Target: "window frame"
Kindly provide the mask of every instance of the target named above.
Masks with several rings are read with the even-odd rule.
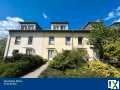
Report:
[[[35,30],[35,24],[28,24],[28,30]]]
[[[16,45],[20,45],[21,41],[21,36],[17,36],[16,35],[14,44]]]
[[[71,45],[71,38],[72,40],[71,36],[66,36],[65,39],[65,45]],[[68,40],[69,37],[69,42]]]
[[[78,45],[82,45],[83,41],[82,43],[83,40],[83,37],[82,36],[78,36]]]
[[[49,45],[55,45],[55,37],[53,36],[49,36],[49,42],[48,40]]]
[[[34,55],[35,52],[34,49],[30,48],[26,48],[26,55]]]
[[[33,36],[29,36],[28,39],[28,45],[32,45],[33,41]]]
[[[48,49],[48,60],[50,60],[54,58],[55,54],[55,50],[53,49]]]
[[[61,25],[60,28],[62,30],[66,30],[66,26],[65,25]]]

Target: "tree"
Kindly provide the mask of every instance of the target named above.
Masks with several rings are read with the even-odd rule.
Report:
[[[6,40],[8,39],[4,38],[2,39],[0,39],[0,61],[3,57],[6,44]]]
[[[114,29],[103,26],[105,25],[100,24],[92,26],[95,28],[92,30],[91,31],[90,36],[89,34],[90,41],[94,46],[94,47],[98,49],[99,51],[100,58],[104,59],[104,58],[108,57],[106,58],[111,59],[115,58],[113,59],[118,59],[119,61],[120,57],[120,29]]]

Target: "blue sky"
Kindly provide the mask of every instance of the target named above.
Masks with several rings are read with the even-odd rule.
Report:
[[[70,28],[78,29],[82,27],[90,21],[95,21],[99,19],[105,20],[105,24],[108,25],[109,25],[115,21],[120,21],[120,0],[0,0],[0,21],[8,21],[12,19],[12,20],[17,18],[18,19],[26,21],[35,21],[39,23],[39,25],[40,25],[45,28],[50,28],[50,22],[55,21],[68,21],[70,24]],[[1,24],[0,26],[1,28]]]

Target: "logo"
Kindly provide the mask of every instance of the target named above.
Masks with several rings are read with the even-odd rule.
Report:
[[[119,81],[115,80],[108,80],[108,87],[109,89],[118,90],[119,88]]]

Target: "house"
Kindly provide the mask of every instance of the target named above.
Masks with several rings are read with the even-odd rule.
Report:
[[[85,29],[81,30],[70,30],[69,27],[69,23],[67,22],[52,22],[51,25],[51,29],[49,30],[45,30],[40,27],[36,22],[20,22],[20,30],[9,30],[9,34],[5,51],[4,56],[5,57],[10,57],[14,54],[12,53],[19,53],[31,55],[37,55],[41,56],[46,59],[51,60],[52,60],[54,56],[58,53],[63,52],[61,51],[67,50],[67,51],[71,50],[75,48],[79,49],[83,49],[87,51],[89,58],[89,60],[91,60],[95,59],[95,56],[92,47],[93,46],[89,44],[89,39],[88,41],[87,34],[91,33],[89,32],[91,31],[87,28],[88,30]]]
[[[110,28],[115,29],[117,29],[115,30],[120,29],[120,22],[114,22],[113,24],[108,27]]]
[[[94,22],[89,22],[81,29],[85,30],[83,29],[88,30],[93,30],[94,29],[96,25],[104,25],[103,21],[96,21]]]

